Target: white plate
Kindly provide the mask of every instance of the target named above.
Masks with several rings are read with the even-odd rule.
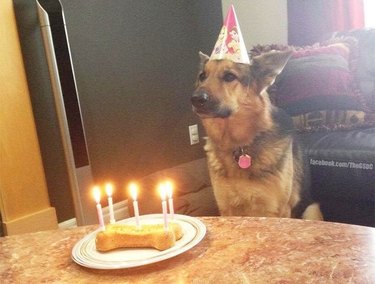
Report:
[[[95,238],[99,229],[87,235],[76,243],[72,251],[72,259],[78,264],[86,267],[98,269],[115,269],[135,267],[153,263],[168,259],[189,250],[201,241],[205,235],[206,231],[206,227],[199,219],[184,215],[175,214],[175,222],[179,223],[182,227],[184,235],[173,247],[163,251],[159,251],[155,249],[149,248],[119,249],[108,252],[100,252],[96,250],[95,243]],[[141,215],[140,220],[141,224],[163,224],[163,214],[151,214],[149,215]],[[135,218],[129,218],[116,223],[123,224],[135,224]]]

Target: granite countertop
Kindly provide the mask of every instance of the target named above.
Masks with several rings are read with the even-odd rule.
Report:
[[[88,233],[96,229],[96,226],[88,226],[65,230],[46,231],[0,238],[0,277],[2,283],[116,283],[271,283],[375,283],[375,228],[334,223],[288,219],[236,217],[203,217],[199,219],[207,226],[206,236],[197,246],[178,256],[156,263],[134,268],[111,270],[102,270],[86,268],[75,263],[71,258],[71,252],[75,243]]]

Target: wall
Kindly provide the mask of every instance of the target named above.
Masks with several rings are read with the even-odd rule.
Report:
[[[191,147],[188,132],[188,126],[199,122],[191,110],[190,95],[193,90],[199,59],[198,54],[199,48],[211,48],[216,38],[216,31],[221,21],[221,10],[220,1],[213,7],[214,1],[162,1],[130,1],[112,0],[110,1],[62,1],[64,8],[80,98],[94,177],[96,181],[101,182],[112,179],[123,192],[124,185],[130,181],[159,170],[199,158],[204,156],[203,143]],[[81,11],[85,11],[85,17],[80,16]],[[206,42],[200,41],[203,34]],[[121,192],[117,191],[116,197],[121,196]]]
[[[375,28],[375,1],[373,0],[364,0],[364,9],[365,23],[365,27],[370,28]]]
[[[57,228],[57,222],[54,208],[50,207],[44,173],[31,105],[16,25],[12,0],[1,0],[0,5],[0,85],[0,206],[5,232],[9,235],[47,229]]]
[[[225,17],[229,7],[232,3],[234,6],[244,39],[247,49],[250,50],[254,45],[261,44],[269,44],[274,43],[283,44],[287,44],[288,40],[287,29],[287,0],[222,0],[223,16]]]

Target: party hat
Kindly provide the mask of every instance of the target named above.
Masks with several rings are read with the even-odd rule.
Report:
[[[212,53],[209,60],[214,60],[227,59],[239,63],[250,64],[249,58],[242,35],[237,19],[235,11],[233,5],[231,5],[223,25],[216,43]]]

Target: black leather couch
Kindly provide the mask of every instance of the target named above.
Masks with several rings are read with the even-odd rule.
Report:
[[[339,222],[375,227],[375,128],[358,129],[348,131],[318,132],[300,135],[301,140],[305,146],[305,153],[311,172],[311,185],[313,196],[319,201],[325,220]]]
[[[311,183],[313,196],[319,201],[324,215],[324,220],[371,226],[375,227],[375,51],[375,29],[361,29],[343,33],[336,33],[328,40],[310,47],[292,47],[297,55],[292,57],[274,84],[269,90],[276,104],[285,110],[292,116],[305,150],[305,154],[311,173]],[[311,97],[302,97],[305,92]],[[276,46],[270,47],[274,49],[280,49]],[[306,89],[298,89],[301,85]],[[265,47],[258,47],[261,51]]]

